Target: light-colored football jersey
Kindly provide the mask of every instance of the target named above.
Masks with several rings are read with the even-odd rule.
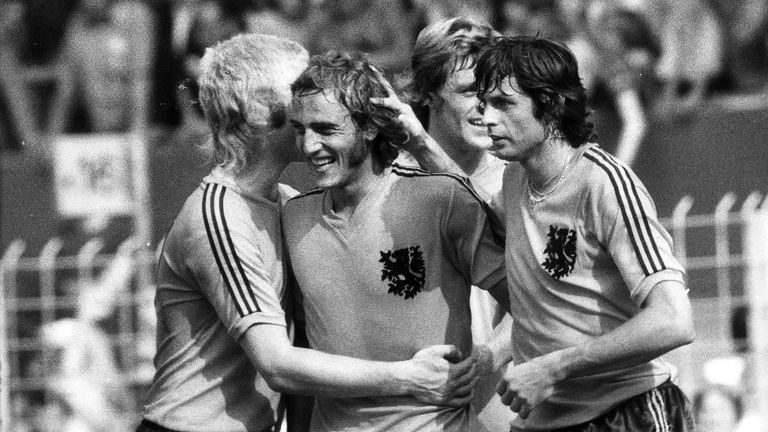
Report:
[[[472,404],[477,412],[481,423],[489,430],[507,430],[514,415],[510,408],[502,403],[500,397],[496,392],[497,386],[501,379],[504,367],[493,373],[480,377],[475,387]],[[471,325],[473,341],[475,345],[487,343],[492,339],[494,328],[507,313],[487,291],[473,285],[470,295]],[[472,187],[484,197],[501,193],[503,174],[508,162],[491,156],[488,164],[469,177]],[[402,166],[419,167],[418,162],[407,152],[401,151],[395,162]]]
[[[506,228],[506,266],[514,325],[513,329],[514,361],[520,363],[551,352],[587,342],[620,326],[638,313],[647,295],[656,284],[664,280],[683,281],[683,267],[672,255],[671,238],[658,221],[654,204],[644,186],[632,171],[595,144],[586,144],[580,148],[565,176],[554,191],[538,202],[532,202],[528,196],[526,171],[508,167],[504,175],[503,193],[492,206],[503,214]],[[558,384],[552,396],[534,409],[526,420],[515,418],[513,427],[528,430],[552,429],[580,423],[595,418],[623,400],[652,389],[676,374],[674,367],[660,359],[630,367],[610,369],[591,375],[570,379]]]
[[[469,303],[470,285],[487,288],[501,284],[506,288],[503,266],[503,246],[493,238],[488,226],[485,205],[463,179],[447,175],[432,175],[422,170],[394,165],[380,176],[349,218],[333,213],[330,193],[319,189],[305,193],[289,201],[283,211],[285,245],[302,298],[307,336],[312,347],[330,353],[380,361],[405,361],[425,347],[438,344],[454,344],[467,356],[472,350]],[[484,430],[471,407],[453,408],[424,404],[409,396],[359,398],[317,398],[312,423],[312,431],[451,431]]]
[[[237,342],[249,327],[258,324],[287,326],[283,310],[285,293],[278,204],[246,193],[215,169],[188,198],[167,235],[159,262],[155,305],[157,316],[157,352],[155,358],[156,373],[145,407],[145,418],[170,429],[189,431],[271,431],[280,420],[280,396],[269,388]]]

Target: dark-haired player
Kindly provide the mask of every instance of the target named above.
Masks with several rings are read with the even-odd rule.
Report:
[[[499,390],[503,401],[518,413],[511,430],[616,431],[690,431],[693,427],[688,400],[673,382],[677,371],[659,356],[693,340],[693,326],[683,269],[673,255],[670,237],[658,221],[652,198],[632,170],[595,144],[592,124],[587,119],[586,98],[573,54],[561,44],[537,37],[498,38],[477,60],[475,72],[483,119],[493,143],[491,153],[512,163],[504,173],[502,192],[493,197],[492,207],[503,220],[507,240],[505,253],[513,328],[514,364],[508,367]],[[407,148],[421,163],[435,170],[458,170],[414,120],[407,107],[391,95],[378,103],[397,110],[412,139]]]

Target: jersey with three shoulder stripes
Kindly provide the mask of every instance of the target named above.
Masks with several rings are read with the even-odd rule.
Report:
[[[636,174],[629,168],[594,144],[587,144],[579,148],[573,165],[557,188],[543,200],[531,205],[527,190],[527,178],[524,170],[508,168],[505,174],[502,200],[493,201],[503,203],[507,240],[505,251],[512,312],[514,318],[513,341],[516,362],[523,362],[550,352],[579,344],[615,329],[636,315],[649,292],[659,282],[669,280],[683,283],[683,268],[673,254],[671,238],[658,220],[652,199]],[[675,372],[671,366],[659,359],[633,367],[612,369],[593,375],[571,379],[559,384],[554,396],[535,411],[525,422],[532,427],[549,427],[579,423],[597,415],[611,404],[648,390],[668,379]],[[579,406],[579,410],[564,409]]]
[[[488,227],[485,206],[463,177],[431,174],[425,171],[393,165],[376,178],[353,212],[340,214],[333,211],[332,193],[324,190],[314,190],[292,199],[284,206],[282,214],[286,249],[302,300],[307,336],[312,347],[325,352],[378,361],[398,361],[410,359],[422,347],[438,344],[454,345],[467,355],[472,351],[471,318],[468,306],[471,285],[498,290],[506,289],[503,264],[503,247],[494,240]],[[477,417],[468,409],[437,406],[422,403],[409,396],[378,398],[345,398],[341,395],[334,398],[318,398],[313,415],[314,430],[383,431],[442,430],[450,431],[483,430],[473,425]]]
[[[155,366],[157,371],[148,395],[144,413],[147,419],[170,429],[196,431],[216,430],[249,431],[272,429],[278,420],[280,395],[271,389],[252,365],[237,341],[252,326],[259,324],[286,326],[284,307],[286,302],[278,205],[242,190],[229,178],[214,170],[188,198],[167,235],[158,265],[157,291],[155,303],[158,320]]]

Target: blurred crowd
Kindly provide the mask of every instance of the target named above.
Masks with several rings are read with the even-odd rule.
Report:
[[[205,48],[241,32],[260,32],[289,38],[304,44],[312,54],[340,48],[364,51],[399,83],[407,82],[412,45],[419,30],[435,20],[461,15],[487,21],[504,34],[537,34],[564,42],[575,53],[600,126],[601,112],[608,112],[619,124],[614,153],[631,165],[651,121],[672,121],[686,116],[720,94],[763,94],[768,88],[768,1],[757,0],[347,0],[0,0],[0,149],[41,148],[46,136],[64,133],[128,131],[137,126],[136,109],[147,96],[146,121],[156,129],[173,131],[181,127],[199,127],[202,123],[196,101],[198,64]],[[78,320],[61,320],[40,330],[40,338],[49,351],[32,367],[56,377],[48,382],[48,403],[34,414],[38,421],[15,430],[44,431],[49,430],[106,431],[127,420],[119,415],[134,408],[112,358],[106,357],[108,341],[94,319],[78,315]],[[732,431],[745,416],[738,380],[724,383],[714,379],[694,400],[702,430]],[[147,92],[137,94],[135,82],[145,82]],[[21,414],[31,408],[23,404],[14,407]],[[88,400],[70,396],[74,392],[91,396]]]
[[[11,126],[4,142],[32,141],[48,134],[89,131],[124,131],[136,124],[130,113],[142,99],[134,94],[133,78],[149,75],[149,122],[173,128],[197,116],[195,104],[197,62],[206,48],[239,32],[260,32],[288,37],[304,44],[313,54],[336,48],[361,50],[392,74],[406,76],[412,44],[419,29],[440,18],[463,15],[488,21],[504,34],[537,34],[565,42],[577,55],[586,87],[591,91],[592,105],[615,113],[621,125],[615,152],[622,159],[632,163],[650,119],[674,119],[695,109],[715,92],[753,92],[765,90],[768,67],[768,3],[762,0],[725,1],[721,0],[463,0],[154,0],[0,0],[3,75],[0,79],[0,117]]]

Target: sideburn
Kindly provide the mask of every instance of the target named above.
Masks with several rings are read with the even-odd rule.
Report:
[[[347,163],[349,168],[356,168],[362,165],[371,154],[371,150],[372,142],[362,139],[352,148],[350,152],[347,156]]]

